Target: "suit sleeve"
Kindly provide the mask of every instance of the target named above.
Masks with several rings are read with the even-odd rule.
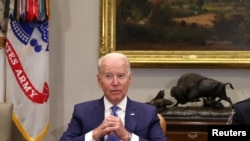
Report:
[[[59,141],[85,141],[85,134],[82,133],[82,129],[81,125],[82,125],[80,121],[81,121],[77,113],[76,107],[75,105],[74,110],[72,116],[72,117],[69,124],[68,123],[68,128],[66,130],[63,134]]]
[[[137,123],[142,125],[138,125],[138,130],[134,133],[137,134],[139,137],[139,141],[167,141],[167,138],[165,134],[164,134],[162,129],[160,125],[160,120],[158,116],[157,115],[157,110],[154,106],[154,108],[150,108],[147,113],[143,113],[139,118],[139,121],[142,121]]]

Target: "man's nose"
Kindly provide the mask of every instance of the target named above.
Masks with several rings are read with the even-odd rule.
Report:
[[[118,84],[119,83],[119,79],[118,78],[115,74],[112,79],[112,83],[114,84]]]

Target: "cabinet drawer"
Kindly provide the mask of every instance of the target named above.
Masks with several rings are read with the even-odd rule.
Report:
[[[167,134],[168,141],[207,141],[207,133],[205,132],[174,132],[168,131]]]

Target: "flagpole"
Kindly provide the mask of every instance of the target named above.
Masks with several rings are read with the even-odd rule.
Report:
[[[6,58],[5,54],[6,48],[5,49],[6,43],[6,39],[7,27],[8,19],[5,14],[6,10],[6,5],[8,1],[6,0],[2,0],[4,1],[0,1],[0,10],[1,8],[0,15],[0,69],[1,67],[0,72],[0,102],[6,102],[7,98],[6,97]]]
[[[0,69],[1,67],[0,72],[0,102],[5,102],[6,98],[5,93],[5,67],[6,69],[5,64],[5,53],[4,55],[5,50],[6,49],[2,48],[0,50]]]

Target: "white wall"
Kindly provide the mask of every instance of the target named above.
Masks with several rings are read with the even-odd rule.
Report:
[[[51,0],[50,38],[50,66],[51,70],[50,75],[50,81],[51,125],[50,132],[44,141],[58,141],[71,117],[73,105],[79,102],[90,100],[95,98],[99,98],[102,94],[97,84],[96,77],[97,68],[96,67],[98,57],[99,39],[99,0]],[[232,97],[233,102],[235,102],[246,97],[249,97],[250,89],[249,69],[132,69],[133,73],[132,84],[129,94],[130,97],[141,102],[145,102],[153,98],[160,89],[165,89],[168,96],[169,90],[175,85],[178,78],[183,74],[189,72],[196,72],[206,76],[225,82],[230,82],[234,85],[235,90],[228,89],[228,96]]]

